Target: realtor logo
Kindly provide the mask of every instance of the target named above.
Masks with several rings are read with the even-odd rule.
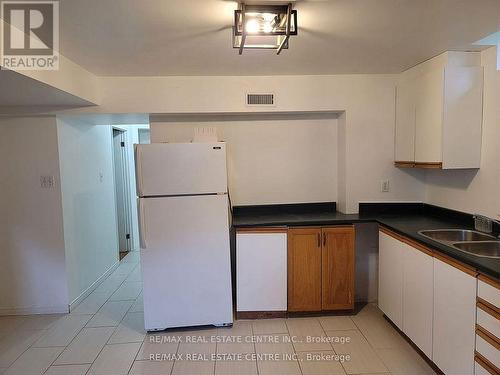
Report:
[[[57,70],[59,66],[59,1],[1,1],[2,32],[0,62],[2,69],[17,70]]]

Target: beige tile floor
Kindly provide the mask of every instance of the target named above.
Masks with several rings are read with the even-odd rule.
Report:
[[[233,327],[174,331],[148,335],[143,329],[142,285],[138,253],[131,253],[121,261],[120,265],[100,286],[69,314],[5,317],[0,317],[0,375],[187,375],[233,375],[314,375],[379,374],[408,375],[435,374],[432,370],[401,336],[388,324],[375,305],[367,305],[355,316],[327,316],[323,317],[236,321]],[[150,360],[152,354],[158,360]]]

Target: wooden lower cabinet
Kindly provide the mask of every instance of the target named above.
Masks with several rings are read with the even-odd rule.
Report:
[[[355,234],[353,226],[338,226],[340,227],[308,228],[297,228],[289,230],[288,241],[288,311],[295,312],[307,312],[327,310],[345,310],[354,308],[354,271],[355,255],[354,248]]]
[[[322,250],[322,310],[345,310],[354,308],[354,280],[355,276],[354,227],[322,228],[323,245]]]
[[[289,229],[288,236],[288,311],[321,311],[321,284],[322,280],[321,275],[322,269],[321,264],[322,260],[321,241],[321,228],[309,228],[301,229]]]

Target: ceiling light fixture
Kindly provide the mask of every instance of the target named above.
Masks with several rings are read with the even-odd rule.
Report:
[[[298,31],[297,24],[297,11],[292,9],[292,4],[282,5],[247,5],[241,2],[240,9],[234,11],[233,42],[233,48],[238,49],[241,56],[243,49],[275,49],[279,55],[283,49],[288,49],[290,36],[297,35]]]

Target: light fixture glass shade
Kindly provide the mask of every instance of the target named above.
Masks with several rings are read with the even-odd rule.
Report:
[[[293,35],[297,35],[297,11],[292,9],[292,3],[285,5],[248,5],[242,4],[240,9],[236,10],[234,14],[233,39],[233,48],[238,48],[241,54],[243,49],[274,49],[278,50],[278,54],[283,49],[287,49],[289,45],[289,38]]]

